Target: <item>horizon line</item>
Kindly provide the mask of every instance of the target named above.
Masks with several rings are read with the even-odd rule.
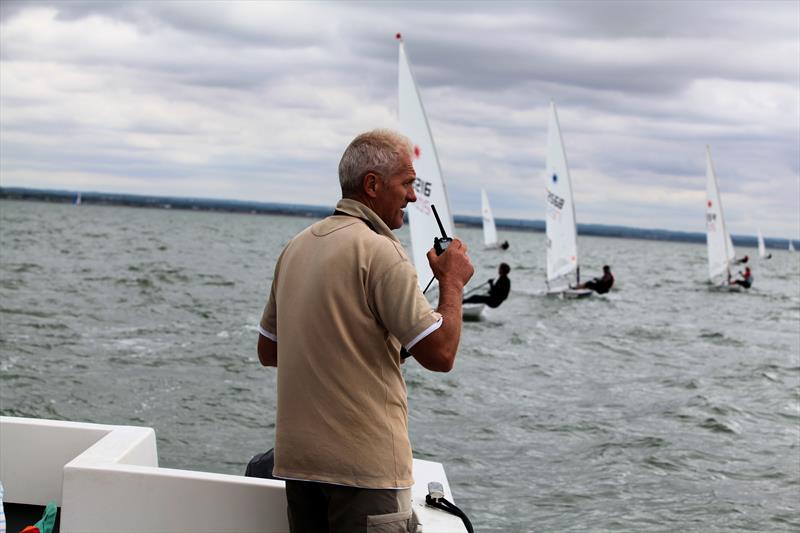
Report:
[[[295,216],[317,217],[329,214],[333,208],[319,205],[230,199],[192,197],[188,196],[157,196],[132,193],[114,193],[94,191],[55,189],[41,189],[25,187],[0,187],[0,199],[56,201],[60,203],[71,203],[80,194],[82,203],[105,205],[124,205],[136,207],[166,208],[225,211],[235,213],[248,213],[283,214]],[[577,223],[578,234],[584,235],[671,241],[676,242],[706,242],[706,233],[676,230],[589,223]],[[498,218],[494,219],[497,227],[505,229],[542,232],[546,229],[544,219]],[[768,248],[785,249],[790,241],[797,247],[800,241],[794,239],[778,237],[765,238],[765,244]],[[482,227],[482,217],[475,215],[455,215],[454,222],[468,226]],[[749,235],[731,235],[734,243],[744,246],[757,246],[757,237]]]

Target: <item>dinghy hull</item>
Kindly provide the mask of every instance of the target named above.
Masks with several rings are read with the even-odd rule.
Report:
[[[553,290],[546,293],[547,296],[562,299],[580,299],[590,297],[594,294],[594,291],[587,289],[566,289],[562,290]]]
[[[462,307],[462,319],[465,321],[478,321],[482,320],[485,307],[485,304],[464,304]]]

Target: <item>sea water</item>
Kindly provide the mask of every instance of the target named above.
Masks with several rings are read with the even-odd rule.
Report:
[[[480,228],[457,228],[457,236],[467,243],[476,271],[472,286],[494,277],[501,260],[511,265],[512,294],[500,308],[488,311],[483,322],[465,324],[455,369],[446,374],[428,372],[411,359],[405,366],[414,456],[443,463],[457,501],[480,532],[661,531],[800,531],[800,255],[773,249],[771,261],[750,260],[756,283],[741,295],[708,291],[705,245],[588,237],[578,237],[584,279],[600,275],[602,264],[610,264],[617,280],[612,294],[575,302],[544,298],[544,234],[499,230],[511,245],[509,251],[483,250]],[[276,258],[287,241],[313,219],[223,213],[4,201],[0,203],[0,410],[3,415],[151,426],[157,431],[160,466],[241,474],[250,457],[273,446],[276,371],[259,366],[256,355],[257,325],[266,298]],[[754,249],[740,249],[738,253],[758,257]],[[398,233],[408,243],[407,227]]]

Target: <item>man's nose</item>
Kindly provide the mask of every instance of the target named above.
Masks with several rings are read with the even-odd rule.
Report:
[[[411,187],[407,196],[407,201],[412,203],[417,201],[416,193],[413,187]]]

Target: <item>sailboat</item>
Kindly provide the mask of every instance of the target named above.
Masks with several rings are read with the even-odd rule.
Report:
[[[717,180],[710,153],[710,149],[707,145],[706,150],[707,197],[706,222],[709,280],[714,288],[726,290],[741,290],[740,286],[733,283],[730,266],[735,257],[735,250],[729,233],[725,224],[722,204]]]
[[[577,246],[575,210],[570,176],[555,104],[551,100],[548,130],[545,181],[546,229],[547,295],[565,298],[579,298],[592,296],[593,290],[571,288],[579,283],[579,268]]]
[[[432,246],[434,237],[440,236],[440,231],[430,205],[435,206],[447,235],[452,237],[454,225],[436,149],[422,102],[405,50],[401,35],[397,34],[399,45],[399,68],[398,73],[399,91],[399,117],[400,131],[414,143],[414,166],[417,176],[415,187],[417,201],[408,205],[407,209],[413,262],[417,272],[420,288],[424,290],[433,276],[426,255]],[[462,313],[465,319],[479,319],[485,307],[485,304],[463,304]],[[434,280],[431,288],[435,292],[438,283]]]
[[[792,241],[790,240],[789,239],[788,247],[788,251],[793,252],[795,252],[795,249]]]
[[[484,243],[486,248],[494,248],[498,247],[497,234],[494,218],[490,207],[488,197],[486,191],[482,187],[481,192],[481,209],[482,215]]]
[[[764,238],[759,228],[757,234],[758,245],[759,257],[761,259],[769,259],[773,256],[767,253]]]

